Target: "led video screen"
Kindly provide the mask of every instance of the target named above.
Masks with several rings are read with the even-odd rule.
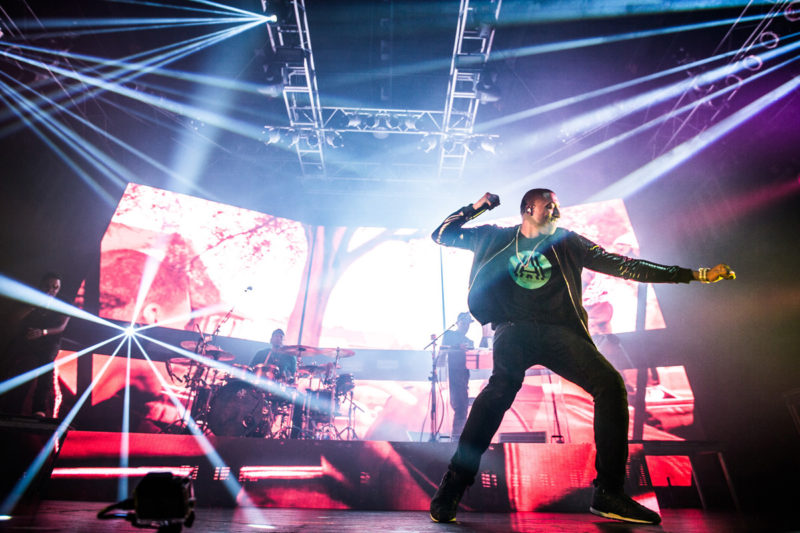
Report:
[[[141,185],[129,184],[102,240],[99,286],[99,308],[101,317],[254,340],[265,341],[276,327],[286,330],[286,343],[354,348],[420,350],[460,312],[465,310],[471,254],[462,250],[438,247],[429,237],[433,228],[394,229],[363,227],[312,226],[300,222]],[[589,312],[592,334],[633,332],[640,323],[647,329],[666,327],[652,287],[584,271],[584,304]],[[623,202],[618,200],[563,208],[561,225],[579,232],[612,251],[636,257],[639,247]],[[517,224],[518,217],[497,220],[485,215],[472,223]],[[646,290],[646,301],[638,291]]]

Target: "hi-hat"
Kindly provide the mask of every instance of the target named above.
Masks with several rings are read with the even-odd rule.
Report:
[[[220,349],[207,349],[204,355],[211,357],[217,361],[223,362],[235,360],[235,356],[230,353]]]

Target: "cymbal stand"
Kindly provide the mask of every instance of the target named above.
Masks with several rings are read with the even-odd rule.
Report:
[[[207,418],[210,410],[210,403],[212,392],[209,385],[206,380],[208,376],[208,369],[204,364],[193,360],[189,367],[184,381],[190,389],[190,399],[186,414],[191,414],[201,432],[205,432],[207,427],[208,422]],[[199,326],[196,327],[201,336],[201,340],[197,344],[195,348],[195,354],[201,356],[206,357],[206,350],[207,346],[210,342],[211,338],[200,330]]]
[[[217,325],[214,332],[210,339],[215,341],[220,332],[221,328],[230,318],[236,306],[236,303],[234,303],[223,318]],[[252,286],[248,286],[248,287],[244,289],[243,293],[240,297],[249,292],[253,290]],[[205,341],[204,344],[205,347]]]

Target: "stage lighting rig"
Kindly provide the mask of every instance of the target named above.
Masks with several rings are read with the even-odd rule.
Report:
[[[285,1],[261,0],[261,7],[267,18],[267,22],[281,24],[285,24],[291,14],[292,9],[291,2]]]
[[[152,528],[164,533],[173,533],[180,532],[183,525],[191,527],[195,518],[194,508],[195,500],[191,478],[175,476],[170,472],[149,472],[140,482],[134,490],[132,497],[111,505],[100,511],[97,515],[99,519],[109,519],[122,518],[132,523],[135,527],[144,528]],[[128,511],[123,513],[113,511]]]
[[[399,134],[420,136],[420,149],[427,153],[436,150],[438,157],[437,177],[453,181],[462,175],[467,155],[475,151],[467,148],[466,143],[474,134],[475,117],[480,104],[499,100],[496,71],[487,67],[502,0],[460,0],[456,39],[451,61],[449,81],[444,110],[381,109],[321,107],[314,58],[312,49],[305,0],[285,0],[273,3],[265,0],[261,9],[277,15],[278,23],[266,25],[273,56],[270,61],[281,66],[280,76],[270,70],[268,78],[282,83],[280,93],[273,89],[271,95],[283,94],[290,128],[300,132],[316,131],[316,141],[306,133],[301,134],[302,141],[293,143],[303,176],[327,177],[325,149],[342,147],[351,136],[341,137],[345,133],[370,133],[378,140]]]

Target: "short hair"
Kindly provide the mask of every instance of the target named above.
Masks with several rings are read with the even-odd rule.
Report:
[[[280,334],[285,337],[285,334],[283,330],[279,328],[277,329],[276,329],[272,332],[271,336],[273,336],[276,334]]]
[[[528,191],[523,195],[520,206],[520,214],[523,214],[528,206],[531,205],[535,198],[540,197],[544,197],[545,194],[554,194],[554,191],[544,188],[535,188]]]
[[[56,279],[60,281],[64,281],[61,275],[53,271],[48,271],[42,276],[40,280],[40,284],[44,284],[47,281],[51,279]]]

